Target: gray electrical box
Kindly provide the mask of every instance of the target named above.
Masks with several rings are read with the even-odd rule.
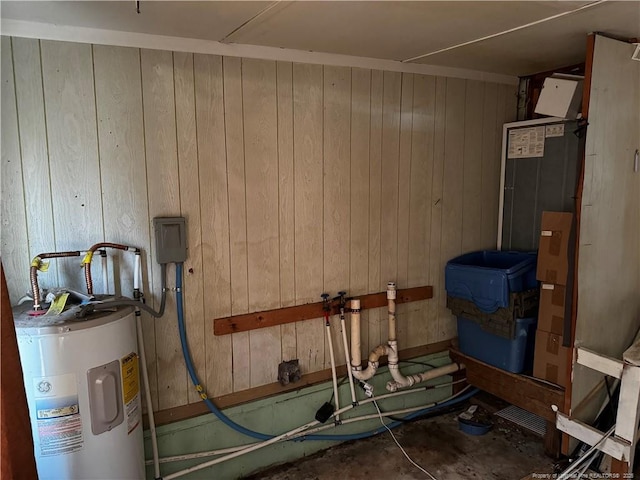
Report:
[[[187,257],[186,228],[186,222],[184,217],[157,217],[153,219],[156,242],[156,259],[159,264],[174,263],[181,263],[185,261]]]

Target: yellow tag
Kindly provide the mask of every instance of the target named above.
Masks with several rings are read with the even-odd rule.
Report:
[[[87,252],[82,261],[82,265],[84,266],[86,264],[90,264],[92,260],[93,252]]]
[[[62,313],[66,305],[67,300],[69,296],[69,293],[63,293],[58,295],[52,303],[50,307],[45,315],[51,315],[49,316],[59,315]]]
[[[139,374],[138,355],[133,352],[121,359],[123,396],[125,405],[127,404],[135,398],[139,391]]]
[[[36,257],[32,260],[31,265],[31,267],[35,267],[36,268],[40,271],[42,272],[46,272],[47,271],[49,266],[49,262],[43,262],[40,257]]]

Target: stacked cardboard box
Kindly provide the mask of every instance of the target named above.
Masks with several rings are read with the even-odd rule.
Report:
[[[537,269],[537,278],[541,283],[538,322],[536,336],[533,375],[537,377],[566,387],[567,373],[568,349],[562,345],[567,303],[571,301],[567,297],[567,286],[569,275],[570,260],[569,256],[571,231],[573,220],[573,214],[564,212],[543,212],[542,217]]]

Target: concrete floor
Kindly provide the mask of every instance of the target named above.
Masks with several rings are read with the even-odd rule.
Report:
[[[457,416],[459,411],[409,423],[394,430],[394,434],[409,456],[438,480],[518,480],[532,473],[546,473],[552,471],[553,461],[544,455],[542,439],[500,418],[493,416],[493,429],[484,436],[470,436],[458,430]],[[282,465],[249,477],[253,480],[261,479],[276,480],[323,480],[360,479],[364,480],[389,479],[423,479],[429,477],[408,462],[388,432],[373,438],[342,444],[292,464]]]

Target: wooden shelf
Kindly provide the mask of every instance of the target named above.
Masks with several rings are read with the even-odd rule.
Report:
[[[227,317],[214,319],[214,335],[223,335],[263,328],[310,319],[323,317],[322,302],[302,305]],[[424,286],[398,290],[396,294],[396,304],[429,299],[433,297],[433,290],[431,286]],[[361,303],[361,310],[387,306],[386,291],[353,298],[359,299]],[[335,305],[330,315],[335,315],[339,313]]]
[[[562,409],[564,402],[564,388],[556,387],[519,374],[514,374],[497,368],[466,355],[455,349],[450,349],[450,356],[454,361],[465,364],[467,373],[467,382],[510,403],[537,415],[551,422],[555,422],[556,415],[550,406],[555,405]]]

